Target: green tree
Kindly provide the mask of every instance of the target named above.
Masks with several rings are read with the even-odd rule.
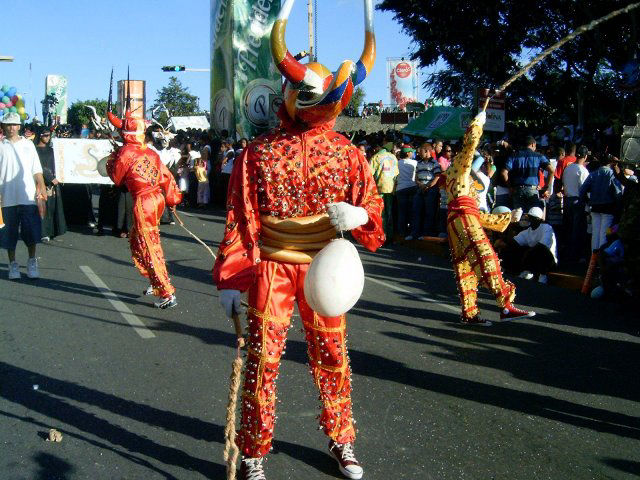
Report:
[[[198,105],[198,97],[189,93],[188,87],[183,86],[176,76],[169,77],[169,84],[156,92],[156,100],[152,108],[154,109],[159,108],[156,117],[162,124],[167,125],[168,119],[164,107],[167,108],[171,116],[182,116],[198,114],[200,113]]]
[[[471,105],[477,87],[496,88],[519,69],[523,62],[565,36],[579,26],[631,3],[627,0],[486,0],[478,3],[465,0],[382,0],[377,8],[394,13],[403,30],[415,40],[416,48],[413,56],[424,68],[442,62],[445,66],[424,83],[436,98],[448,98],[452,105]],[[606,22],[562,47],[510,87],[507,92],[509,119],[542,127],[544,123],[568,122],[579,123],[588,118],[592,126],[602,119],[623,113],[631,121],[631,115],[640,105],[638,98],[624,92],[618,86],[619,72],[640,48],[640,40],[636,32],[636,19],[640,14],[636,11]]]
[[[83,123],[91,127],[91,122],[92,112],[85,106],[88,105],[94,106],[98,115],[104,118],[106,114],[107,104],[107,100],[93,99],[95,100],[76,101],[68,108],[68,117],[67,122],[73,126],[75,130],[79,131],[82,127]],[[112,104],[112,113],[116,113],[116,106]]]
[[[354,90],[350,101],[345,110],[349,112],[354,115],[357,115],[360,106],[363,105],[366,94],[363,88],[358,85]]]

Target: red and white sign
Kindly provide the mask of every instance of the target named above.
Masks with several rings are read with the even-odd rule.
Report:
[[[405,108],[407,103],[418,102],[418,96],[417,66],[416,62],[399,58],[387,58],[388,83],[390,94],[390,103],[403,109]]]
[[[404,62],[397,64],[395,71],[396,71],[396,75],[401,78],[408,78],[412,71],[412,69],[411,65],[405,62]]]
[[[491,91],[488,89],[478,89],[478,109],[481,110],[484,106],[485,102],[489,99],[486,111],[487,119],[484,127],[484,131],[505,132],[505,95],[503,91]]]

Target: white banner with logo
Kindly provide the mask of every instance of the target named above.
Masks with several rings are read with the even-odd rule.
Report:
[[[175,132],[182,130],[186,130],[192,128],[202,130],[209,130],[210,126],[209,122],[205,116],[183,116],[181,117],[171,117],[169,120],[169,129]]]
[[[501,91],[491,91],[488,89],[478,89],[478,109],[482,109],[488,97],[490,99],[486,111],[486,122],[484,127],[484,131],[503,132],[505,131],[505,94]]]
[[[61,183],[72,184],[112,184],[111,178],[100,175],[97,169],[99,161],[110,154],[113,150],[112,144],[109,140],[99,139],[79,139],[55,138],[51,141],[54,153],[56,173],[56,177]]]
[[[403,109],[407,103],[418,101],[417,62],[400,58],[387,58],[387,65],[388,86],[390,94],[390,103]]]

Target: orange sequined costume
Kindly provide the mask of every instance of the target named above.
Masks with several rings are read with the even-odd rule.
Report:
[[[214,280],[219,289],[248,290],[249,343],[243,393],[241,429],[238,433],[238,443],[245,457],[262,457],[270,450],[275,420],[276,380],[295,301],[298,307],[306,333],[311,371],[322,401],[321,426],[327,435],[340,443],[352,442],[355,437],[351,410],[350,373],[345,336],[346,316],[330,318],[317,315],[306,303],[303,290],[304,279],[312,256],[337,234],[324,215],[328,203],[344,201],[364,208],[370,217],[368,223],[351,231],[354,239],[373,252],[385,241],[381,223],[382,201],[378,194],[366,158],[343,136],[331,130],[333,122],[307,129],[299,128],[282,114],[282,127],[278,130],[259,138],[247,148],[234,166],[229,188],[226,231],[214,269]],[[300,224],[309,219],[313,220],[311,226]]]
[[[128,111],[125,120],[121,120],[109,113],[109,119],[115,125],[123,129],[124,146],[120,148],[112,155],[107,163],[107,172],[116,186],[125,185],[134,198],[134,224],[129,236],[130,246],[134,263],[142,275],[149,278],[155,296],[166,298],[172,296],[176,289],[171,285],[165,263],[158,226],[165,207],[178,205],[182,199],[182,195],[171,173],[152,149],[146,147],[144,143],[144,120],[129,117]]]
[[[504,307],[509,305],[515,296],[515,287],[511,282],[503,280],[499,260],[483,228],[502,232],[507,228],[511,220],[511,213],[491,214],[479,212],[474,194],[473,183],[470,174],[473,156],[482,135],[482,124],[476,117],[466,132],[462,151],[455,157],[451,166],[445,173],[445,186],[448,197],[448,218],[447,230],[453,265],[462,306],[462,317],[464,321],[478,316],[477,297],[478,284],[482,285],[494,295],[499,306]]]

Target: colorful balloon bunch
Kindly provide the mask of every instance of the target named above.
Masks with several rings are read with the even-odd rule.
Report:
[[[0,87],[0,118],[6,114],[11,112],[18,113],[20,117],[23,121],[29,118],[29,116],[26,112],[24,102],[22,95],[17,93],[16,87],[10,87],[5,84]]]

